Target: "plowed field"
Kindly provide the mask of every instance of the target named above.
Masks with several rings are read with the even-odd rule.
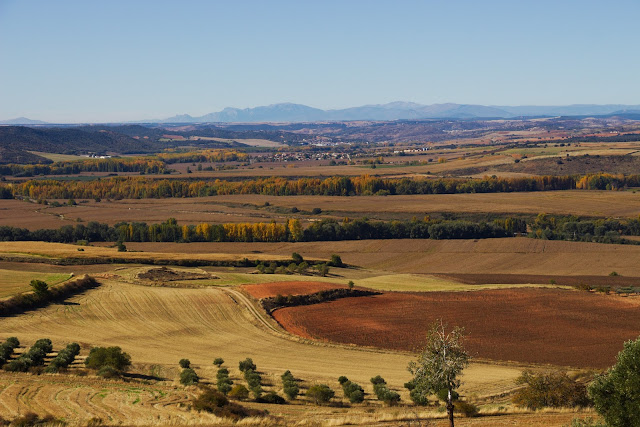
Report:
[[[469,334],[467,346],[474,356],[489,359],[583,367],[603,368],[612,365],[624,341],[636,338],[640,332],[640,307],[638,299],[598,295],[585,292],[553,289],[510,289],[459,293],[436,292],[424,294],[389,293],[370,297],[346,298],[326,303],[280,309],[274,312],[275,319],[288,330],[309,337],[337,342],[401,350],[413,350],[423,343],[425,331],[434,320],[441,318],[450,325],[464,326]]]

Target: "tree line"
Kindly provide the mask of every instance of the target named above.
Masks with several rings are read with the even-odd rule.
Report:
[[[333,219],[324,219],[314,223],[304,229],[298,219],[289,219],[284,225],[275,222],[265,223],[244,223],[180,225],[173,217],[162,223],[148,224],[141,222],[120,222],[113,226],[93,221],[85,224],[66,225],[56,229],[41,229],[32,231],[27,229],[8,226],[0,226],[0,241],[41,241],[62,243],[91,242],[176,242],[184,243],[193,242],[270,242],[325,241],[379,239],[406,239],[413,238],[428,239],[465,239],[511,237],[518,233],[526,233],[527,225],[524,220],[510,217],[489,222],[475,222],[459,220],[432,220],[392,221],[388,222],[363,219],[338,221]]]
[[[606,243],[613,243],[622,244],[636,242],[624,239],[624,236],[636,236],[640,235],[640,219],[582,219],[576,216],[558,216],[543,214],[539,214],[534,221],[529,224],[530,232],[530,237],[547,240],[565,240]]]
[[[481,179],[469,178],[407,179],[380,178],[367,175],[356,177],[333,176],[324,179],[312,178],[287,179],[282,177],[260,178],[242,181],[166,179],[160,180],[141,177],[116,177],[86,181],[31,180],[25,182],[0,185],[0,196],[4,198],[22,196],[38,200],[53,199],[109,198],[114,199],[129,199],[191,197],[243,194],[257,194],[277,196],[300,195],[354,196],[365,195],[394,195],[523,192],[581,189],[592,190],[611,190],[640,186],[640,175],[614,175],[601,173],[588,175],[520,177],[509,178],[487,177]]]
[[[216,149],[197,151],[160,153],[153,156],[143,157],[92,159],[68,161],[62,161],[49,164],[31,164],[27,165],[17,164],[0,165],[0,175],[23,177],[29,177],[41,175],[63,175],[78,174],[84,172],[106,172],[110,173],[133,172],[144,174],[159,174],[170,173],[167,165],[175,163],[208,162],[221,162],[242,161],[248,158],[247,154],[236,150]]]

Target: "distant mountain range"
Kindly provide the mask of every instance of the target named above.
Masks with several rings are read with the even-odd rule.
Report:
[[[217,112],[210,113],[199,117],[186,114],[178,115],[164,119],[136,121],[131,123],[232,123],[341,121],[362,120],[382,120],[455,119],[510,118],[554,116],[595,116],[640,114],[640,105],[627,105],[611,104],[607,105],[581,104],[562,106],[491,106],[449,103],[426,105],[410,102],[393,102],[385,104],[368,105],[343,109],[324,110],[294,103],[282,103],[243,109],[229,107]],[[43,125],[48,123],[21,117],[15,119],[0,121],[0,125]]]
[[[490,106],[452,103],[425,105],[408,102],[393,102],[386,104],[368,105],[343,109],[323,110],[299,104],[283,103],[244,109],[231,108],[197,117],[186,114],[155,121],[159,123],[220,123],[238,122],[245,123],[268,122],[304,122],[327,121],[370,120],[433,119],[512,118],[538,116],[576,116],[626,114],[640,114],[640,105],[596,105],[586,104],[562,106]]]
[[[33,120],[28,118],[22,117],[17,118],[8,120],[2,120],[0,121],[0,125],[41,125],[46,124],[48,123],[43,121],[37,120]]]

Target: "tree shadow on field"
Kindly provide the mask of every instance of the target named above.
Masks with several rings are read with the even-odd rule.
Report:
[[[135,380],[158,381],[167,381],[170,379],[166,378],[152,375],[141,374],[137,373],[123,373],[122,376],[125,379]]]
[[[62,301],[55,303],[59,305],[70,306],[79,306],[80,304],[81,303],[66,301]]]

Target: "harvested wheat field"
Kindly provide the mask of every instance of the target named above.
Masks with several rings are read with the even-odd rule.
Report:
[[[273,313],[274,318],[287,329],[309,338],[399,350],[411,350],[421,347],[424,332],[435,320],[442,318],[446,323],[465,327],[469,335],[467,346],[473,356],[487,359],[591,368],[602,368],[612,365],[625,340],[634,339],[640,334],[640,299],[591,294],[587,292],[552,289],[507,289],[475,292],[436,292],[419,294],[391,293],[368,297],[348,298],[313,305],[282,308]]]
[[[210,253],[235,254],[252,259],[269,255],[273,256],[290,257],[292,252],[297,252],[305,258],[328,259],[333,254],[339,254],[346,264],[397,273],[446,274],[487,274],[584,275],[605,276],[614,271],[623,276],[640,277],[640,246],[560,241],[551,241],[519,237],[513,238],[470,240],[433,240],[427,239],[339,241],[333,242],[259,243],[127,243],[127,247],[133,250],[150,252],[179,254],[188,252],[195,258],[206,258]],[[11,242],[0,243],[0,251]]]
[[[72,425],[84,425],[92,419],[99,419],[106,424],[147,425],[170,424],[212,424],[221,419],[205,413],[200,414],[190,411],[186,406],[195,394],[195,390],[159,384],[151,385],[104,380],[95,378],[66,375],[53,375],[35,376],[23,374],[10,374],[2,373],[0,377],[0,415],[7,417],[16,417],[30,411],[39,414],[48,414],[67,420]]]
[[[365,384],[374,375],[383,374],[392,387],[400,389],[409,378],[406,366],[413,356],[404,353],[334,346],[304,342],[283,332],[259,309],[238,291],[217,289],[195,289],[150,287],[107,281],[102,286],[70,299],[66,304],[53,306],[18,316],[0,319],[0,340],[14,335],[27,344],[43,337],[50,337],[56,349],[71,341],[76,341],[85,347],[97,345],[108,346],[118,345],[131,354],[133,362],[150,365],[176,366],[181,358],[188,357],[200,376],[207,380],[215,379],[215,368],[211,363],[214,357],[221,357],[227,361],[233,376],[238,361],[251,356],[261,371],[274,378],[289,368],[297,377],[310,381],[335,381],[341,374]],[[513,381],[520,373],[521,367],[476,363],[465,371],[465,391],[483,396],[501,393],[514,387]]]
[[[302,295],[309,294],[325,290],[340,288],[346,288],[346,286],[341,286],[334,284],[323,282],[314,282],[293,281],[289,282],[276,282],[248,285],[243,285],[242,288],[248,292],[253,297],[258,299],[272,297],[279,295]]]

